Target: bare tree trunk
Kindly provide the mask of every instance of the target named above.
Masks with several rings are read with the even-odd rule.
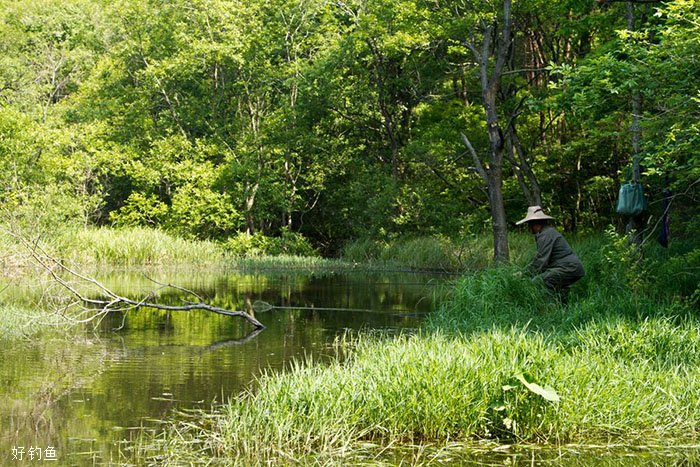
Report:
[[[502,188],[502,165],[492,165],[490,169],[490,174],[488,188],[492,219],[492,226],[494,246],[494,260],[498,262],[504,262],[509,260],[509,248],[507,234],[507,221],[505,212]]]
[[[487,120],[487,125],[490,143],[488,178],[488,192],[492,221],[494,248],[494,261],[506,261],[510,258],[507,238],[507,226],[502,189],[503,184],[502,167],[504,147],[504,143],[501,130],[498,123],[498,118],[495,106],[495,90],[490,87],[483,92]]]
[[[489,138],[489,166],[484,172],[487,177],[488,197],[491,211],[495,261],[502,262],[509,260],[509,251],[507,233],[507,224],[503,196],[503,176],[502,172],[505,141],[499,122],[496,101],[504,66],[508,58],[511,48],[511,10],[512,0],[503,0],[503,27],[493,51],[491,46],[497,23],[485,26],[482,47],[478,50],[475,44],[465,41],[466,46],[472,51],[479,65],[479,72],[482,91],[483,106],[485,111]],[[493,67],[489,67],[492,53],[496,56]]]
[[[632,92],[631,102],[632,110],[631,134],[632,156],[632,183],[641,183],[641,170],[639,157],[641,138],[641,128],[640,124],[642,109],[642,102],[641,95],[635,88]],[[641,232],[644,228],[646,224],[646,215],[643,213],[637,216],[631,216],[626,227],[626,231],[630,236],[630,240],[636,244],[641,245],[642,237]],[[635,23],[634,6],[633,2],[629,1],[626,4],[627,28],[629,32],[635,31]]]
[[[287,188],[288,192],[287,197],[287,207],[286,212],[284,215],[283,223],[289,230],[291,233],[293,226],[293,215],[295,199],[297,192],[297,182],[298,174],[296,177],[293,172],[293,163],[292,165],[290,150],[288,149],[285,154],[285,160],[284,164],[285,174],[285,179],[287,183]]]
[[[259,183],[255,181],[252,185],[247,183],[245,193],[245,207],[244,214],[246,225],[246,233],[251,235],[256,232],[253,213],[252,211],[255,201],[256,194],[259,187]]]

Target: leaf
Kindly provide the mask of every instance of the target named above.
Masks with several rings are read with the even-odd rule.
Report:
[[[492,411],[498,412],[502,411],[506,409],[506,405],[501,401],[494,401],[489,405],[489,409],[494,410]]]
[[[552,402],[559,402],[560,398],[556,391],[552,388],[548,386],[547,387],[543,387],[533,382],[526,379],[525,375],[521,374],[517,374],[516,377],[527,389],[534,393],[539,395],[545,399]]]

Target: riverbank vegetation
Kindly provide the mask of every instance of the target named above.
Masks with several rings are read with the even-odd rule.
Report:
[[[336,258],[321,257],[309,241],[297,234],[284,234],[279,237],[270,237],[259,234],[250,235],[243,233],[224,242],[183,238],[167,231],[143,227],[99,228],[65,228],[59,233],[45,234],[34,239],[27,233],[27,245],[7,233],[0,235],[1,247],[5,253],[0,260],[3,265],[3,275],[14,276],[24,269],[32,269],[30,251],[35,242],[55,257],[81,268],[98,268],[171,267],[181,265],[222,269],[328,269],[344,271],[360,268],[369,269],[399,269],[453,273],[483,268],[492,262],[488,238],[473,236],[467,238],[427,237],[396,238],[391,241],[364,239],[349,243]],[[519,244],[533,241],[525,235],[512,234],[513,240]]]
[[[387,339],[364,335],[341,344],[350,357],[325,366],[303,361],[285,374],[266,374],[250,392],[233,398],[225,406],[174,425],[157,446],[168,453],[160,459],[175,464],[198,459],[253,465],[291,461],[323,464],[382,458],[403,445],[433,446],[433,453],[454,443],[462,443],[466,453],[476,441],[489,440],[498,444],[531,443],[560,446],[569,444],[697,446],[700,435],[700,405],[696,396],[700,390],[700,320],[697,313],[700,277],[697,249],[679,247],[672,255],[654,245],[634,272],[626,267],[613,234],[605,241],[590,241],[580,247],[589,275],[575,287],[566,305],[507,265],[467,275],[458,281],[451,297],[429,318],[420,333]]]
[[[491,240],[485,235],[469,235],[464,237],[431,236],[402,238],[398,237],[391,240],[374,240],[367,237],[347,243],[340,256],[343,260],[365,265],[389,268],[404,268],[416,270],[459,273],[481,270],[493,264]],[[512,263],[522,265],[527,261],[532,240],[531,235],[522,232],[510,234],[509,240],[513,247]]]

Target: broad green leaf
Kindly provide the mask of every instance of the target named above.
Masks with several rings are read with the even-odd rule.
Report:
[[[532,392],[539,395],[545,399],[552,402],[559,402],[560,398],[556,391],[552,388],[548,386],[544,387],[541,386],[536,383],[527,380],[524,374],[519,374],[515,376],[524,386]]]

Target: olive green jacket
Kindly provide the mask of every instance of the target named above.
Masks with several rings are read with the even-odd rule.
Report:
[[[537,254],[527,269],[533,274],[541,274],[550,269],[556,269],[567,275],[578,278],[583,277],[584,273],[583,265],[564,237],[555,229],[550,226],[545,226],[540,233],[536,234]]]

